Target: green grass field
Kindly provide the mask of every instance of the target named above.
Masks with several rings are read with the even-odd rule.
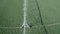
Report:
[[[21,27],[23,23],[23,5],[24,1],[23,3],[24,0],[0,0],[0,30],[0,34],[23,34],[23,28],[13,28],[16,27]],[[42,19],[47,30],[48,34],[60,34],[60,0],[37,0],[39,5],[40,11],[41,11]],[[41,25],[41,19],[40,21],[41,18],[39,16],[39,11],[37,7],[37,5],[35,1],[36,0],[26,0],[28,1],[27,4],[27,9],[28,7],[27,12],[27,22],[28,24],[34,26],[32,28],[28,28],[26,33],[29,34],[46,34],[44,29]],[[1,28],[2,27],[13,27],[11,28]]]

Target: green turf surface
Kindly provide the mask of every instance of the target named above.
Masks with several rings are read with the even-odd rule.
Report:
[[[20,27],[23,24],[23,0],[0,0],[0,27]],[[39,5],[39,7],[42,15],[42,18],[45,26],[45,25],[48,32],[48,34],[60,34],[60,27],[59,27],[60,25],[55,23],[59,23],[60,22],[60,4],[59,4],[60,3],[60,0],[37,0]],[[27,29],[27,32],[26,32],[27,34],[45,34],[45,32],[43,27],[40,27],[41,26],[41,21],[40,21],[39,12],[35,0],[28,0],[28,2],[27,2],[27,22],[28,24],[36,27],[29,28]],[[23,34],[23,28],[21,29],[21,28],[0,28],[0,34]],[[51,24],[56,24],[56,25],[51,25]],[[49,25],[50,25],[50,26]]]
[[[0,27],[20,27],[22,25],[23,19],[23,5],[22,7],[23,3],[23,0],[0,0]],[[21,29],[15,28],[16,29],[12,28],[10,29],[8,28],[0,28],[0,34],[22,34]]]
[[[1,29],[0,27],[0,34],[22,34],[22,30],[18,28],[19,29],[7,29],[3,28]]]
[[[60,26],[59,28],[60,25],[56,23],[60,23],[60,3],[59,5],[60,1],[60,0],[38,0],[38,1],[42,15],[43,19],[45,25],[55,24],[56,25],[52,25],[48,27],[46,27],[49,34],[60,34],[59,30],[60,32]]]
[[[2,27],[6,27],[4,26],[9,27],[13,27],[21,25],[19,24],[22,23],[23,17],[23,5],[22,7],[23,1],[21,0],[8,0],[10,1],[6,0],[0,0],[0,26]]]

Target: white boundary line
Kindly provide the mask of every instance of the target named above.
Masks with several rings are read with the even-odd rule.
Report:
[[[60,23],[56,23],[54,24],[49,24],[44,26],[47,27],[51,27],[57,25],[55,26],[60,25]],[[42,27],[42,25],[38,26],[33,26],[33,28]]]
[[[26,10],[27,12],[26,4],[26,0],[24,0],[24,4],[23,7],[24,5],[23,11],[24,9],[24,21],[22,27],[24,28],[23,33],[24,34],[26,34],[26,30],[25,26],[26,20]]]
[[[21,28],[19,27],[0,27],[1,28],[5,28],[12,29]]]
[[[51,24],[45,26],[51,26],[60,25],[60,23],[54,23],[56,24]]]
[[[26,29],[28,26],[26,18],[27,16],[27,0],[24,0],[23,8],[24,6],[23,11],[24,9],[24,21],[22,26],[23,28],[23,34],[26,34]]]
[[[56,25],[60,25],[60,23],[57,23],[53,24],[46,25],[44,26],[51,27]],[[1,28],[21,28],[19,27],[0,27]],[[42,27],[42,25],[38,26],[33,26],[33,28],[38,27]]]

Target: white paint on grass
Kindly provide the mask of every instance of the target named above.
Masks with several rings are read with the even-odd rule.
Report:
[[[56,24],[56,26],[59,25],[60,25],[60,21],[59,23],[57,23],[46,25],[44,26],[50,27],[55,26]],[[17,28],[21,28],[19,27],[0,27],[1,28],[11,29],[10,28],[12,29]],[[42,25],[38,26],[37,25],[32,27],[35,28],[42,27]]]
[[[14,29],[19,28],[21,27],[0,27],[1,28],[10,29]]]
[[[24,6],[23,11],[24,9],[24,21],[22,27],[24,28],[23,31],[24,29],[23,34],[26,34],[26,28],[29,27],[27,23],[26,16],[27,18],[27,0],[24,0],[23,8]]]

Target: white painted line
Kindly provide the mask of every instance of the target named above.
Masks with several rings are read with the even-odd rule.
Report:
[[[22,26],[24,31],[23,30],[23,34],[26,34],[26,29],[28,26],[26,18],[27,16],[27,0],[24,0],[23,8],[24,6],[23,11],[24,9],[24,21]]]
[[[52,24],[44,25],[47,27],[51,27],[57,25],[55,26],[60,25],[60,23],[56,23]],[[36,26],[38,25],[31,27],[33,28],[44,27],[42,25]]]
[[[24,13],[24,21],[22,26],[24,29],[23,34],[26,34],[26,29],[25,25],[26,21],[26,15],[27,17],[26,12],[27,11],[26,4],[26,0],[24,0],[24,9],[23,7]]]
[[[49,24],[45,26],[51,26],[60,25],[60,23],[55,23],[53,24]]]
[[[8,29],[6,28],[10,29],[19,28],[21,27],[0,27],[1,28],[5,28]]]
[[[56,23],[54,24],[50,24],[44,26],[51,27],[56,25],[60,25],[60,23]],[[20,27],[0,27],[1,28],[9,28],[7,29],[12,28],[10,29],[15,28],[22,28]],[[35,28],[42,27],[42,25],[38,26],[37,25],[32,27]]]

